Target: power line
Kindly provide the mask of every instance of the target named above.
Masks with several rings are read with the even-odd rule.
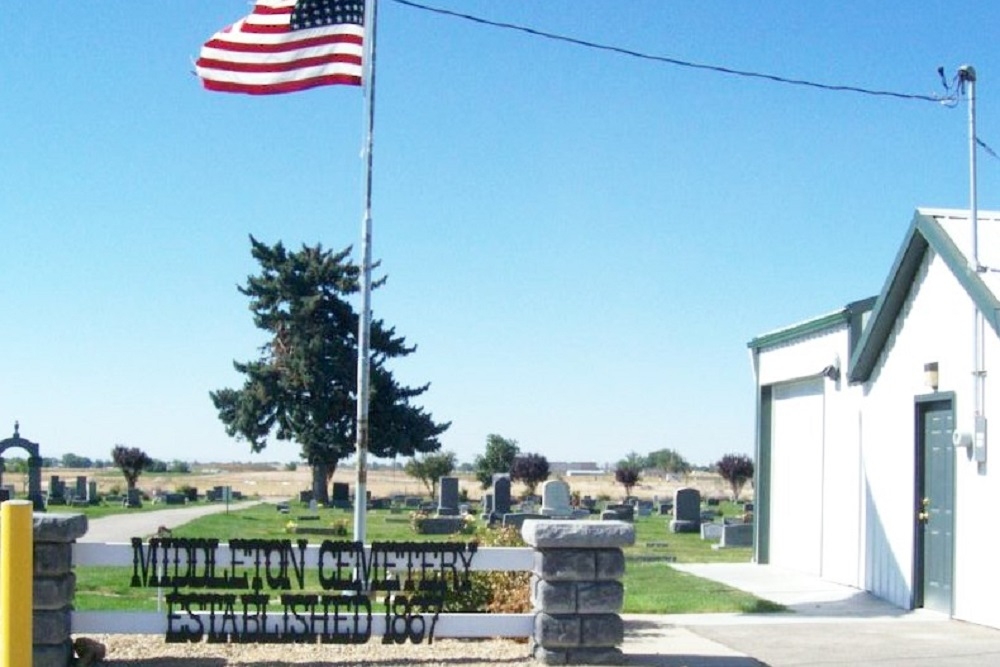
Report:
[[[799,79],[793,79],[767,73],[742,70],[660,56],[548,32],[521,25],[491,20],[451,10],[426,5],[410,0],[392,0],[399,4],[413,8],[469,21],[483,25],[521,32],[534,36],[641,59],[694,69],[711,71],[720,74],[765,80],[777,83],[806,87],[835,92],[847,92],[866,95],[938,103],[952,103],[958,100],[954,93],[947,96],[912,94],[872,89],[849,85],[834,85]]]

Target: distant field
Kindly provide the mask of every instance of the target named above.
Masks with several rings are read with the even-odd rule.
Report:
[[[138,484],[140,489],[151,494],[157,490],[173,491],[182,486],[194,486],[202,493],[214,486],[229,486],[246,495],[268,498],[295,497],[299,491],[311,488],[311,475],[308,466],[300,466],[296,471],[285,471],[276,465],[273,469],[261,469],[262,465],[215,464],[202,467],[196,466],[191,473],[175,474],[143,473]],[[670,498],[676,489],[685,486],[697,487],[704,497],[728,497],[728,487],[717,474],[700,472],[691,474],[686,480],[645,477],[632,493],[643,499]],[[368,473],[368,488],[376,498],[394,494],[427,495],[424,485],[399,470],[375,470]],[[117,469],[59,469],[43,469],[42,478],[43,489],[47,488],[50,475],[57,475],[71,486],[77,475],[86,475],[88,479],[97,481],[99,493],[106,494],[116,487],[124,489],[124,479]],[[619,500],[624,494],[623,487],[615,482],[612,473],[602,475],[576,475],[563,477],[573,491],[596,498],[604,496]],[[472,501],[478,501],[484,492],[471,474],[459,474],[460,486]],[[336,470],[334,481],[354,485],[355,472],[352,466]],[[3,473],[4,484],[14,484],[19,494],[25,489],[24,474]],[[743,499],[752,499],[752,491],[748,485],[744,490]],[[515,483],[513,490],[514,495],[523,494],[523,488]]]

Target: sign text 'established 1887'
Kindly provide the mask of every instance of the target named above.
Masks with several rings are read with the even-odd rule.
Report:
[[[221,548],[219,539],[152,538],[147,543],[133,537],[133,572],[130,586],[172,589],[165,597],[167,608],[167,642],[200,642],[281,643],[285,642],[364,643],[372,636],[372,594],[384,591],[385,643],[434,641],[434,630],[448,590],[468,590],[475,543],[414,543],[406,542],[374,543],[367,549],[361,542],[323,541],[316,550],[304,540],[233,539]],[[315,585],[307,572],[316,569]]]

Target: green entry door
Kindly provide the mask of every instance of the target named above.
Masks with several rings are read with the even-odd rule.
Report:
[[[954,516],[955,456],[952,440],[954,421],[951,401],[936,401],[920,405],[920,439],[917,449],[918,463],[916,523],[917,561],[915,605],[951,615],[952,607]]]

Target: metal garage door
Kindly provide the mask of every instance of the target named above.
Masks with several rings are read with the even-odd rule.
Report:
[[[817,575],[821,573],[823,504],[824,378],[816,378],[773,386],[771,450],[769,563]]]

